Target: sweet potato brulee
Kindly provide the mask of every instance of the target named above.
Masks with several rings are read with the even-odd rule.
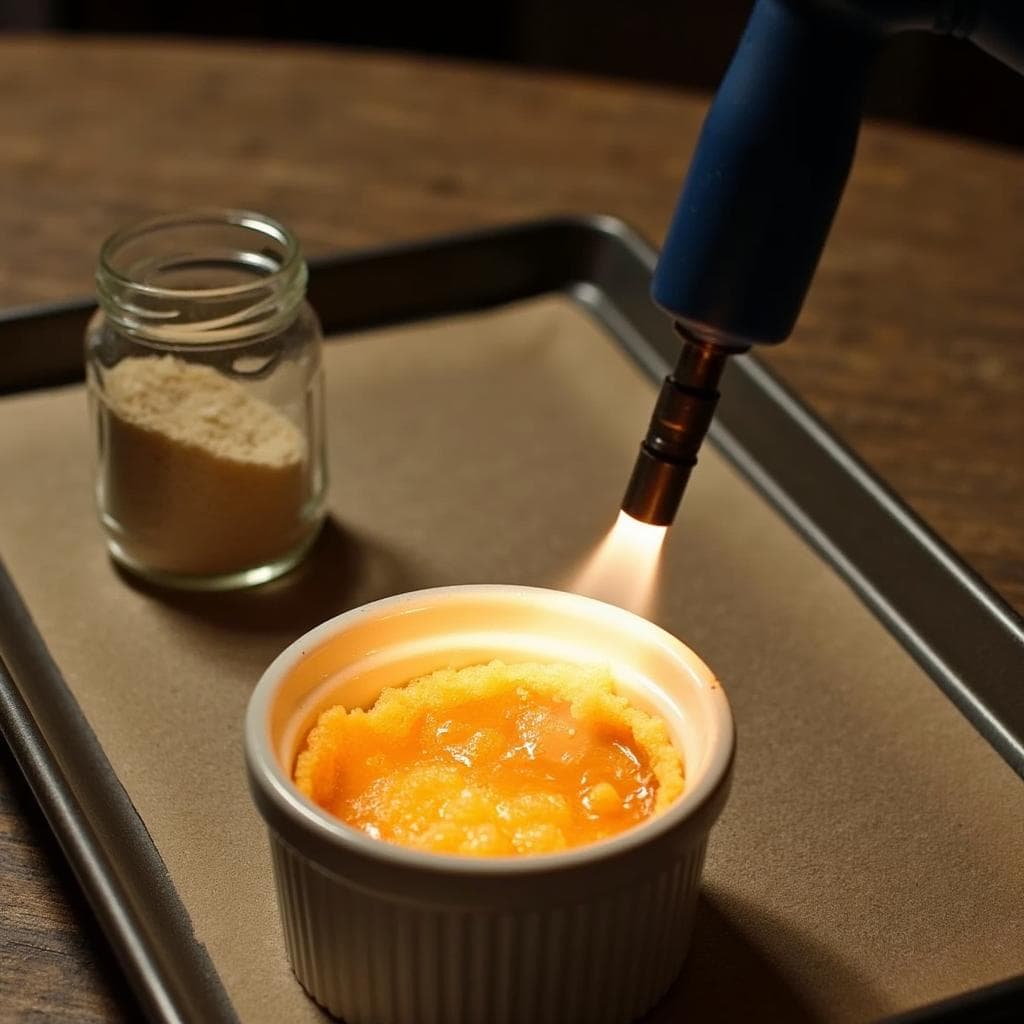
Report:
[[[611,836],[665,809],[683,790],[683,768],[662,721],[631,706],[616,690],[607,668],[561,664],[506,664],[496,661],[459,670],[441,670],[398,689],[385,690],[370,710],[331,707],[320,716],[296,762],[295,782],[316,804],[373,837],[426,851],[479,855],[541,854],[578,846]]]

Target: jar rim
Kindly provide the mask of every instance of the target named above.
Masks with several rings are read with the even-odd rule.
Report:
[[[286,279],[302,271],[303,260],[298,240],[282,223],[265,214],[246,209],[210,207],[152,217],[132,223],[110,235],[101,246],[98,263],[97,276],[141,294],[167,298],[200,298],[209,299],[242,296],[275,280]],[[202,225],[239,227],[260,233],[280,244],[283,249],[277,268],[248,282],[209,288],[184,288],[150,284],[136,280],[113,266],[113,257],[122,247],[150,233],[171,228]]]

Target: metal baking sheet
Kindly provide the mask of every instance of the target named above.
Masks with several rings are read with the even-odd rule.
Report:
[[[872,610],[1015,771],[1024,771],[1024,634],[1020,620],[901,505],[755,361],[743,358],[730,367],[711,440],[856,590]],[[185,911],[156,849],[22,605],[12,581],[0,579],[0,705],[5,733],[152,1020],[229,1020],[234,1015],[210,959],[192,936]],[[325,261],[313,266],[309,295],[330,335],[478,310],[550,293],[562,293],[593,315],[653,380],[661,377],[675,357],[675,339],[646,296],[655,253],[620,223],[602,217],[538,223]],[[92,308],[87,302],[11,313],[0,322],[0,388],[12,393],[76,380],[81,374],[81,331]],[[1021,992],[1019,980],[918,1014],[997,1013]]]

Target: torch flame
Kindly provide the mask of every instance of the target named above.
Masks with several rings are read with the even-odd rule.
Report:
[[[644,523],[620,510],[617,522],[569,587],[575,592],[614,604],[641,615],[648,616],[652,608],[660,564],[660,555],[667,528]]]

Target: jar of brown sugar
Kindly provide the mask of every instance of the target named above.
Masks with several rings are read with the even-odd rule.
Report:
[[[90,410],[97,438],[96,501],[110,555],[125,568],[162,584],[203,589],[219,589],[258,584],[277,577],[297,564],[312,544],[325,516],[325,470],[320,326],[305,298],[307,270],[295,238],[280,224],[257,212],[219,210],[152,219],[117,232],[102,247],[96,276],[100,307],[86,331],[86,362]]]

